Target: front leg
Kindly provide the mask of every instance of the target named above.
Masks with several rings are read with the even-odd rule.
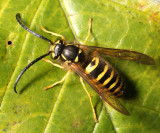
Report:
[[[71,71],[71,70],[72,69],[68,70],[67,74],[59,81],[58,81],[53,84],[49,86],[44,88],[46,90],[51,88],[59,84],[63,83]]]

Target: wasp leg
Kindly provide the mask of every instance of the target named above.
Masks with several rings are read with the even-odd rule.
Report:
[[[44,58],[42,60],[53,65],[62,69],[65,68],[60,65],[52,62],[51,61]]]
[[[89,25],[88,34],[84,42],[83,43],[84,46],[85,44],[89,38],[90,36],[91,29],[92,25],[92,20],[93,19],[89,18]]]
[[[44,88],[46,90],[51,88],[57,85],[58,84],[60,84],[65,81],[65,80],[71,71],[71,68],[70,71],[69,69],[67,73],[60,81],[56,82],[53,84],[49,86]]]
[[[46,90],[51,88],[57,85],[58,84],[63,83],[61,82],[65,82],[64,81],[68,75],[71,71],[71,68],[67,73],[60,81],[56,82],[53,84],[49,86],[44,88]],[[65,67],[63,67],[58,64],[51,62],[51,61],[44,58],[42,60],[55,66],[63,69]]]
[[[87,90],[82,78],[80,76],[80,82],[81,82],[84,89],[88,95],[89,97],[92,109],[95,121],[97,124],[98,121],[95,111],[94,107],[92,102],[91,95],[88,90]]]
[[[44,32],[49,33],[55,36],[63,38],[61,39],[65,41],[65,38],[61,35],[47,30],[42,26],[40,26],[41,28]]]

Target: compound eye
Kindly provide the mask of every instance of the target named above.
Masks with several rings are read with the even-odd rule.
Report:
[[[56,40],[54,44],[57,45],[63,45],[64,43],[64,41],[62,40],[57,40],[57,42]]]
[[[62,40],[58,40],[55,44],[54,49],[54,56],[51,56],[55,59],[57,58],[61,55],[64,45]]]
[[[59,44],[64,44],[64,41],[63,40],[59,40]]]

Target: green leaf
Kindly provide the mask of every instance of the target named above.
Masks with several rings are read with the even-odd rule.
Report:
[[[160,30],[160,10],[158,1],[131,1],[85,0],[60,0],[62,1],[54,0],[36,0],[6,1],[2,0],[0,3],[0,31],[1,36],[0,41],[0,71],[1,75],[0,86],[0,100],[1,104],[0,121],[0,132],[34,133],[73,132],[116,132],[120,133],[131,132],[159,132],[160,128],[159,124],[160,118],[160,70],[160,62],[159,58],[160,54],[160,48],[159,46],[160,38],[159,34]],[[93,18],[92,25],[92,33],[87,43],[87,45],[133,50],[149,55],[155,59],[156,65],[152,66],[144,65],[122,60],[108,58],[111,62],[124,78],[127,87],[126,89],[127,93],[121,101],[131,114],[131,116],[124,116],[113,109],[109,106],[105,110],[98,95],[86,84],[87,87],[92,96],[93,102],[99,120],[99,124],[94,122],[92,111],[88,97],[79,81],[79,77],[74,73],[70,74],[67,78],[64,83],[46,91],[43,88],[50,85],[59,80],[64,76],[67,71],[54,67],[50,64],[43,61],[39,61],[26,71],[20,80],[17,86],[18,94],[15,94],[13,89],[14,83],[19,74],[29,62],[46,53],[49,48],[48,42],[30,34],[21,27],[16,20],[15,16],[17,12],[21,13],[21,17],[24,24],[34,31],[54,41],[58,38],[50,35],[44,32],[40,29],[40,25],[51,31],[61,34],[66,38],[68,42],[75,40],[79,43],[83,43],[87,35],[89,18]],[[12,41],[12,45],[7,45],[7,41]]]

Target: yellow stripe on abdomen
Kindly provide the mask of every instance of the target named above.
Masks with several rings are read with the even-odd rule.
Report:
[[[116,90],[115,89],[113,93],[115,93],[119,91],[119,89],[120,91],[123,85],[122,81],[120,85]]]
[[[96,79],[98,81],[104,76],[108,69],[108,64],[106,64],[102,73],[100,73]]]
[[[118,83],[119,79],[119,76],[117,76],[116,80],[108,89],[108,91],[112,89],[114,87],[116,87],[114,86]]]
[[[102,85],[104,86],[110,82],[114,75],[114,70],[112,70],[110,77],[105,80]]]
[[[89,74],[91,72],[98,66],[99,62],[99,58],[98,57],[94,57],[91,62],[92,63],[88,63],[90,64],[86,67],[85,72],[87,74]]]

